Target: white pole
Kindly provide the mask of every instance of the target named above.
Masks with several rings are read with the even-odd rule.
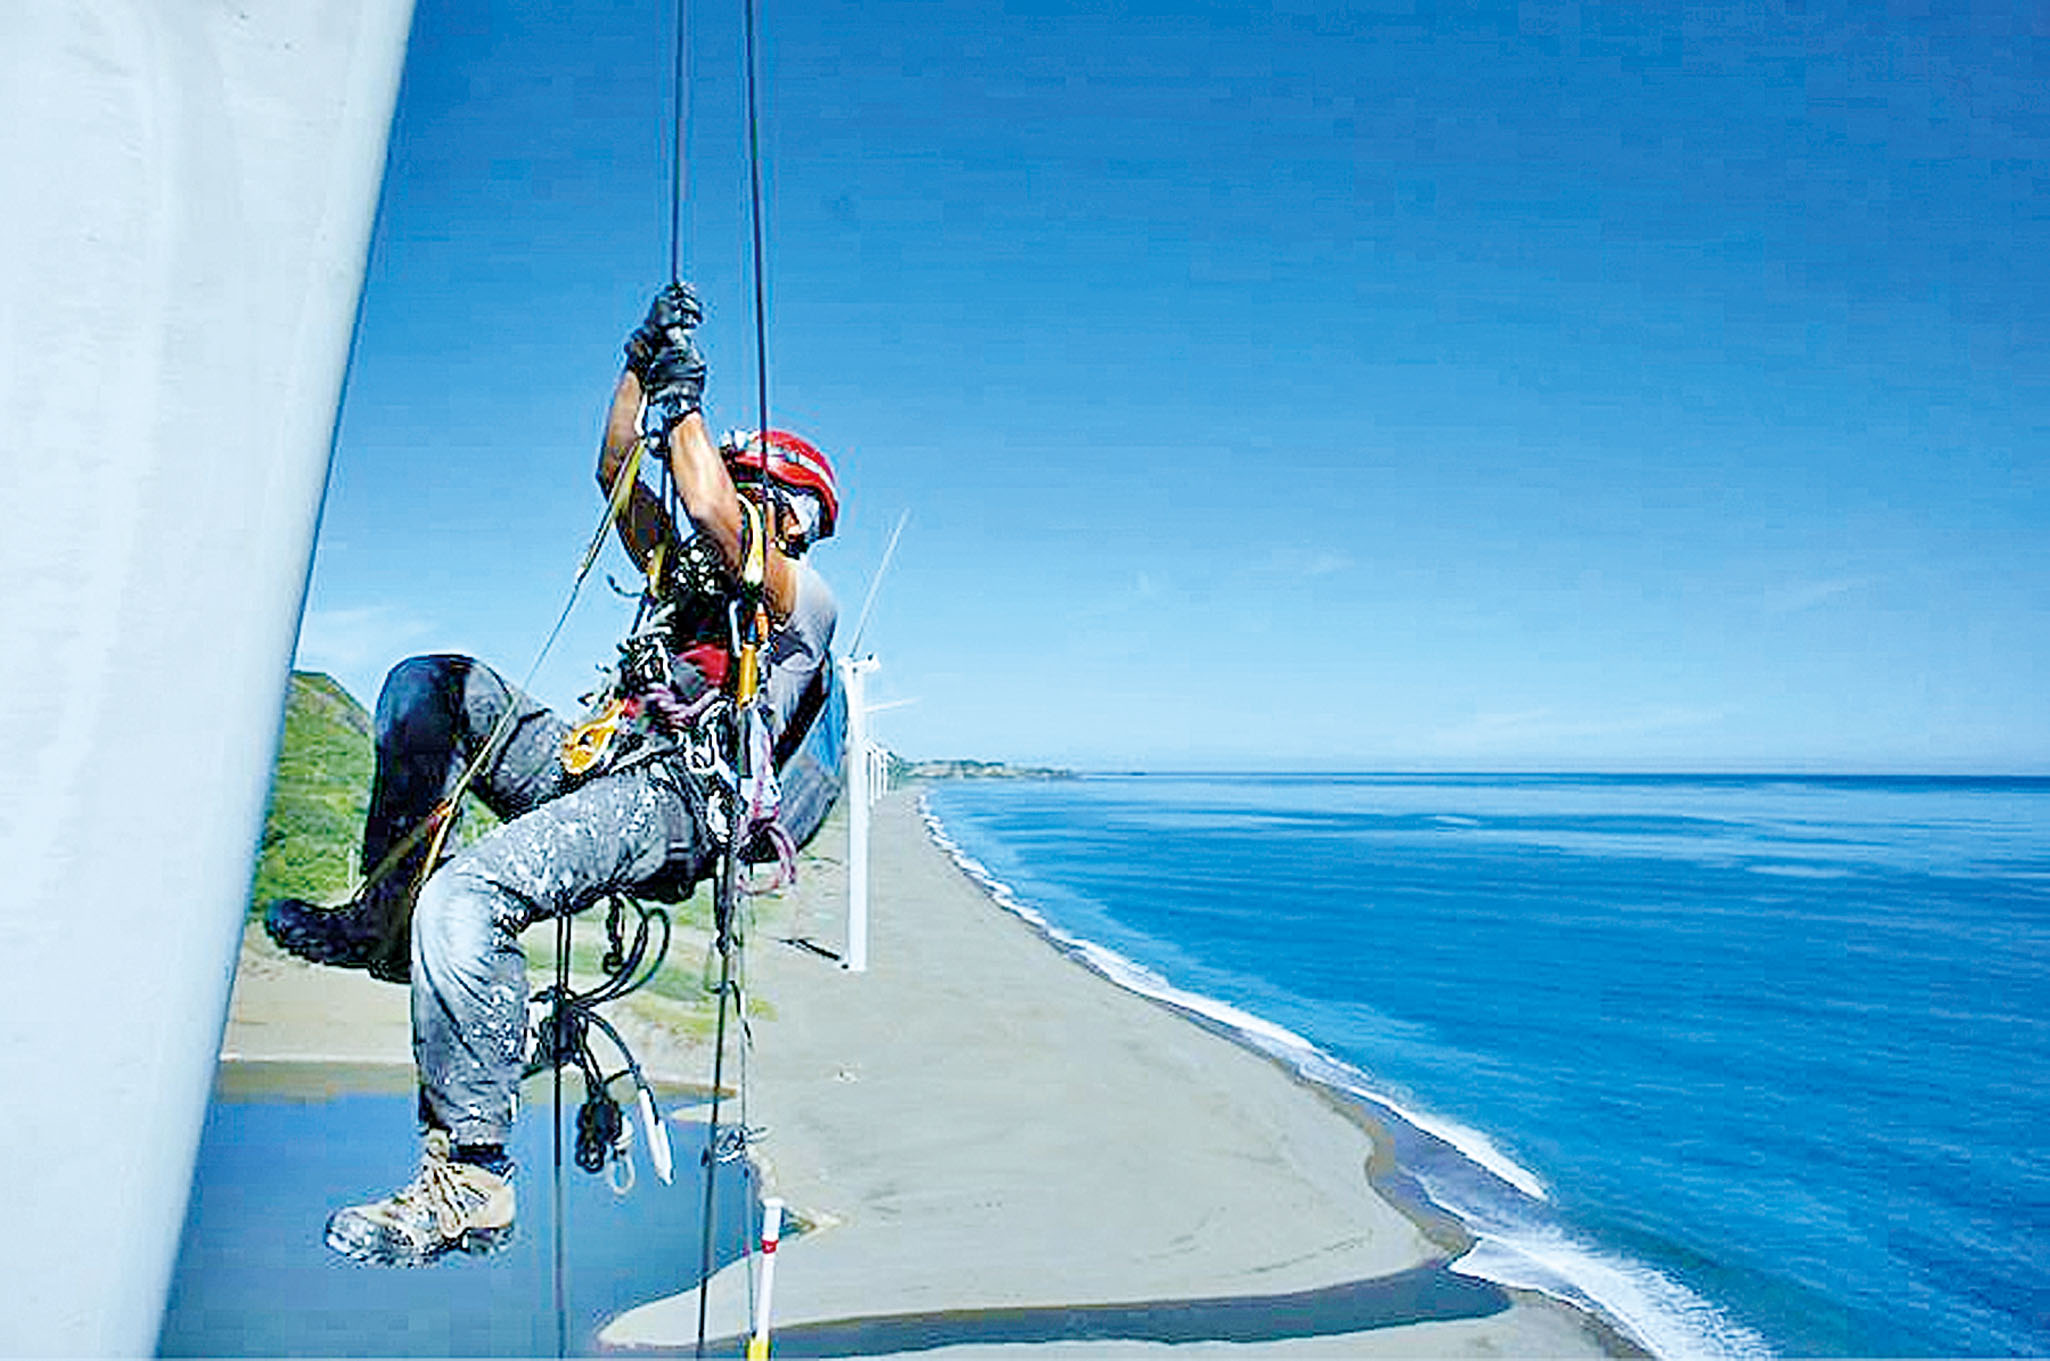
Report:
[[[844,762],[848,780],[848,909],[846,970],[862,973],[867,969],[868,850],[872,768],[865,689],[866,674],[879,669],[880,662],[872,655],[843,661],[847,692],[848,718],[847,749]]]
[[[769,1354],[769,1336],[776,1253],[779,1242],[784,1203],[781,1199],[772,1197],[763,1201],[763,1223],[760,1248],[762,1255],[753,1334],[747,1349],[748,1361],[765,1361]]]

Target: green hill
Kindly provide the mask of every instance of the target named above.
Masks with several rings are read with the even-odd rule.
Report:
[[[283,732],[254,879],[250,912],[255,915],[273,898],[288,896],[320,902],[337,901],[352,888],[374,762],[371,716],[341,685],[325,674],[294,672],[290,679]]]

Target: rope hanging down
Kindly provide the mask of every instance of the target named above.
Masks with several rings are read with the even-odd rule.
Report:
[[[719,1161],[744,1155],[747,1137],[745,1059],[748,1041],[741,991],[733,975],[742,943],[735,930],[741,880],[743,836],[732,834],[715,881],[715,944],[719,958],[711,1102],[703,1164],[700,1277],[695,1355],[702,1357],[705,1350],[716,1202],[716,1174]],[[758,703],[768,626],[764,596],[767,545],[776,528],[767,475],[769,416],[766,329],[765,230],[762,198],[756,0],[746,0],[744,14],[745,86],[750,195],[750,217],[756,383],[756,437],[765,456],[761,477],[756,481],[751,534],[743,544],[742,598],[736,620],[740,661],[736,704],[739,709]],[[731,1142],[721,1133],[721,1106],[728,1003],[733,1004],[741,1031],[741,1123]],[[742,787],[768,773],[747,768],[753,761],[773,759],[744,739],[735,754]],[[743,1233],[743,1258],[752,1253],[753,1234]]]
[[[584,1111],[604,1110],[610,1095],[601,1079],[602,1100],[592,1097],[591,1085],[595,1067],[590,1061],[586,1024],[597,1023],[628,1062],[661,1176],[668,1181],[669,1150],[648,1086],[618,1035],[591,1007],[645,984],[658,968],[668,949],[670,925],[666,914],[656,913],[662,924],[662,942],[654,963],[637,982],[610,994],[606,990],[634,972],[631,964],[621,973],[608,972],[608,984],[580,998],[571,991],[569,976],[570,927],[567,914],[557,922],[557,978],[546,999],[553,1005],[545,1028],[546,1058],[552,1070],[552,1270],[558,1358],[567,1355],[568,1338],[563,1151],[562,1068],[574,1055],[582,1055],[587,1097]],[[683,207],[687,185],[691,94],[688,71],[688,0],[675,0],[673,19],[669,132],[671,137],[668,278],[673,283],[681,281],[683,261]],[[579,590],[598,556],[607,533],[618,521],[638,481],[645,442],[636,441],[608,493],[606,516],[587,550],[576,581]],[[586,1121],[580,1112],[578,1162],[589,1171],[593,1160],[603,1166],[602,1150],[593,1155],[586,1147]],[[675,524],[675,495],[665,460],[656,460],[662,465],[663,498]],[[636,963],[648,928],[649,912],[644,907],[635,947]],[[606,964],[610,967],[619,951],[615,932]],[[558,634],[568,614],[567,606],[554,631]],[[613,898],[612,913],[618,913],[622,900]],[[536,1064],[544,1059],[537,1044]]]
[[[494,723],[477,752],[446,795],[366,873],[352,891],[351,900],[359,900],[371,888],[390,876],[423,841],[428,842],[405,900],[414,899],[438,862],[462,798],[482,772],[495,762],[511,732],[517,714],[509,706]],[[623,464],[608,496],[606,509],[578,569],[562,609],[522,679],[519,689],[530,690],[538,671],[558,639],[598,557],[605,538],[625,506],[638,470],[640,451],[637,447]],[[393,914],[387,933],[410,930],[410,912]],[[384,944],[389,949],[395,942],[389,939]]]
[[[567,913],[557,923],[557,972],[554,986],[541,999],[549,1009],[529,1072],[544,1064],[552,1070],[552,1260],[558,1358],[568,1354],[563,1137],[562,1070],[574,1060],[585,1077],[586,1101],[579,1114],[577,1161],[589,1172],[605,1165],[608,1147],[618,1150],[612,1166],[632,1169],[623,1156],[626,1125],[591,1054],[587,1028],[598,1026],[626,1061],[659,1177],[670,1180],[670,1155],[667,1136],[647,1081],[618,1034],[594,1007],[645,985],[659,969],[667,953],[671,930],[668,915],[633,902],[640,915],[631,951],[623,954],[619,922],[628,900],[614,894],[607,916],[609,951],[602,966],[607,981],[582,996],[571,990],[569,971],[571,932]],[[689,76],[688,0],[674,0],[669,129],[671,135],[668,278],[673,285],[682,281],[692,91]],[[606,514],[580,565],[571,604],[595,562],[608,532],[618,523],[639,480],[640,465],[649,442],[638,439],[623,462],[608,494]],[[680,524],[678,495],[666,458],[658,457],[662,498],[671,526]],[[636,630],[649,609],[653,589],[661,580],[662,553],[657,552],[637,615]],[[660,922],[661,943],[643,971],[651,919]],[[551,646],[568,616],[568,606],[549,637]]]

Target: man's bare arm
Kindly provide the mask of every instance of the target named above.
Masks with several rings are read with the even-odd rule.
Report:
[[[730,568],[738,575],[743,568],[741,497],[699,413],[688,413],[670,432],[670,464],[684,506],[694,525],[712,537]],[[798,575],[795,564],[780,551],[772,533],[765,562],[765,594],[772,615],[778,619],[788,618],[796,602]]]
[[[596,474],[602,493],[608,496],[638,436],[642,394],[639,381],[631,370],[623,371],[616,386],[605,427]],[[658,497],[637,479],[628,504],[615,525],[623,546],[639,568],[646,569],[652,551],[671,535],[669,518]]]

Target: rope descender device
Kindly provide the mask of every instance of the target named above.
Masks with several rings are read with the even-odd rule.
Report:
[[[665,1127],[649,1081],[620,1034],[596,1008],[643,988],[662,967],[670,943],[671,925],[667,912],[615,893],[610,900],[606,924],[608,949],[600,965],[601,981],[584,993],[571,988],[567,970],[570,936],[568,913],[557,919],[557,982],[535,995],[531,1004],[540,1014],[533,1024],[526,1075],[575,1067],[583,1077],[585,1098],[577,1113],[575,1161],[586,1172],[607,1171],[610,1187],[621,1196],[632,1188],[631,1129],[610,1089],[622,1077],[630,1078],[649,1153],[658,1178],[667,1185],[673,1178],[673,1158]],[[602,1032],[625,1066],[608,1075],[598,1063],[591,1038],[592,1029]],[[622,926],[629,905],[639,916],[629,945]]]

